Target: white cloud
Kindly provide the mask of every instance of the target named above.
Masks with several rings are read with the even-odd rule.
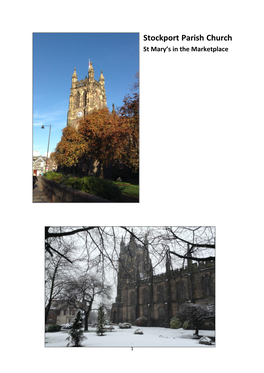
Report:
[[[37,127],[44,126],[42,125],[47,126],[51,124],[53,126],[57,126],[61,127],[62,126],[66,126],[67,110],[66,111],[64,107],[60,109],[56,109],[48,111],[41,111],[37,110],[33,112],[33,126]]]

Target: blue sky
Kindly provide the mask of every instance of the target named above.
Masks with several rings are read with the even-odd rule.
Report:
[[[102,69],[104,74],[107,100],[107,105],[111,111],[113,102],[116,106],[121,106],[124,96],[129,93],[136,73],[139,69],[139,33],[33,33],[33,150],[38,151],[41,155],[45,155],[47,151],[49,128],[51,124],[51,133],[49,151],[54,151],[57,144],[61,140],[62,129],[66,127],[71,82],[71,78],[75,67],[79,81],[83,79],[88,75],[88,61],[92,61],[94,69],[95,79],[98,80]],[[44,130],[40,128],[43,125],[47,126]]]

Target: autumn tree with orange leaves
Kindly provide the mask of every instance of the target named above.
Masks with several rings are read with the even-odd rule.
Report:
[[[63,134],[61,140],[57,145],[54,156],[53,156],[56,161],[58,165],[62,166],[71,167],[76,165],[82,157],[84,153],[86,146],[85,142],[81,135],[75,128],[71,127],[67,127],[63,129]]]
[[[132,97],[128,94],[125,97],[123,101],[123,107],[119,108],[118,113],[122,120],[126,122],[129,129],[129,155],[128,153],[129,159],[129,164],[133,166],[136,171],[139,167],[139,91],[138,93],[139,85],[139,74],[138,71],[135,77],[136,79],[132,87],[133,94]]]
[[[129,118],[118,115],[116,112],[110,113],[108,109],[106,108],[92,113],[79,122],[78,132],[81,134],[86,144],[86,155],[93,156],[99,161],[101,165],[107,166],[121,163],[130,167],[137,171],[138,167],[138,157],[135,157],[135,146],[134,144],[138,142],[138,136]]]
[[[133,87],[134,92],[132,98],[130,95],[126,95],[123,101],[123,106],[115,110],[111,113],[108,108],[106,108],[94,111],[80,120],[77,125],[77,129],[70,127],[66,127],[63,131],[63,135],[61,140],[58,144],[54,156],[58,165],[69,167],[77,165],[80,162],[85,162],[91,157],[99,162],[100,167],[121,164],[128,166],[133,172],[137,172],[139,167],[139,96],[137,91],[139,83],[135,83]]]

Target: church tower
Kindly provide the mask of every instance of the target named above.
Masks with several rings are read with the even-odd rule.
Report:
[[[75,67],[72,77],[71,91],[69,101],[69,108],[67,118],[67,126],[71,126],[76,127],[77,123],[79,119],[95,110],[101,109],[106,107],[107,103],[106,99],[105,84],[105,79],[102,70],[98,82],[94,78],[94,69],[92,63],[89,62],[88,79],[86,75],[85,79],[78,81],[78,78]]]
[[[129,243],[125,244],[123,237],[120,245],[119,266],[118,273],[117,296],[117,302],[123,302],[123,297],[122,295],[125,284],[132,283],[151,277],[152,273],[152,265],[151,260],[148,253],[147,246],[148,245],[147,238],[145,238],[144,246],[142,246],[137,243],[135,238],[131,234]]]

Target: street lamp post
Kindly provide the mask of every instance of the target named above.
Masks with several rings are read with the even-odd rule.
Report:
[[[49,126],[50,127],[49,132],[48,145],[47,150],[46,163],[46,167],[45,167],[47,170],[48,160],[49,146],[50,140],[51,126],[52,125],[42,125],[41,129],[44,129],[45,126]]]

